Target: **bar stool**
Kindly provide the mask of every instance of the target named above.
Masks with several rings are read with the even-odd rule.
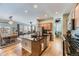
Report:
[[[5,44],[5,42],[0,33],[0,46],[6,45]]]
[[[12,43],[16,42],[16,38],[17,40],[16,36],[12,36],[10,39],[11,44]]]

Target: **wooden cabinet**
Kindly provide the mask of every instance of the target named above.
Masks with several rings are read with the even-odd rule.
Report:
[[[52,31],[52,23],[42,23],[41,22],[40,27],[44,27],[44,29]]]
[[[37,41],[32,41],[32,56],[37,56],[41,55],[43,51],[47,48],[47,41],[44,37],[43,39],[41,39]]]

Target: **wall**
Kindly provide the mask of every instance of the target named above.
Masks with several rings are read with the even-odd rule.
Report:
[[[76,28],[79,27],[79,4],[78,4],[75,9],[75,26]]]
[[[68,19],[67,28],[68,30],[72,30],[72,20],[74,17],[74,7],[69,14]]]
[[[68,25],[67,29],[70,30],[72,30],[72,19],[75,19],[75,25],[74,23],[75,26],[75,30],[78,26],[79,28],[79,19],[78,21],[79,17],[79,4],[77,8],[76,9],[77,4],[74,4],[74,5],[71,10],[68,17],[68,22],[67,27]]]
[[[67,31],[67,22],[69,14],[64,14],[63,17],[63,34],[65,35]]]

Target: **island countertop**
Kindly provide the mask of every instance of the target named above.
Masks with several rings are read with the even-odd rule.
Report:
[[[37,41],[43,38],[43,36],[39,36],[36,38],[32,38],[31,35],[33,34],[27,34],[25,35],[21,35],[20,38],[23,39],[34,41]]]
[[[20,38],[23,39],[32,40],[33,42],[34,38],[31,38],[31,34],[27,34],[25,35],[21,35]]]

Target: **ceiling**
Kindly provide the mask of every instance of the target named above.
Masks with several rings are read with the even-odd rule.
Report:
[[[30,21],[33,21],[34,25],[36,22],[37,17],[59,17],[63,15],[65,13],[69,13],[70,11],[74,5],[73,3],[36,3],[38,4],[34,3],[0,3],[0,19],[5,19],[9,20],[9,16],[13,16],[13,20],[16,21],[24,23],[29,24]],[[38,5],[36,6],[37,8],[32,7],[35,5]],[[25,11],[26,9],[26,13]]]

